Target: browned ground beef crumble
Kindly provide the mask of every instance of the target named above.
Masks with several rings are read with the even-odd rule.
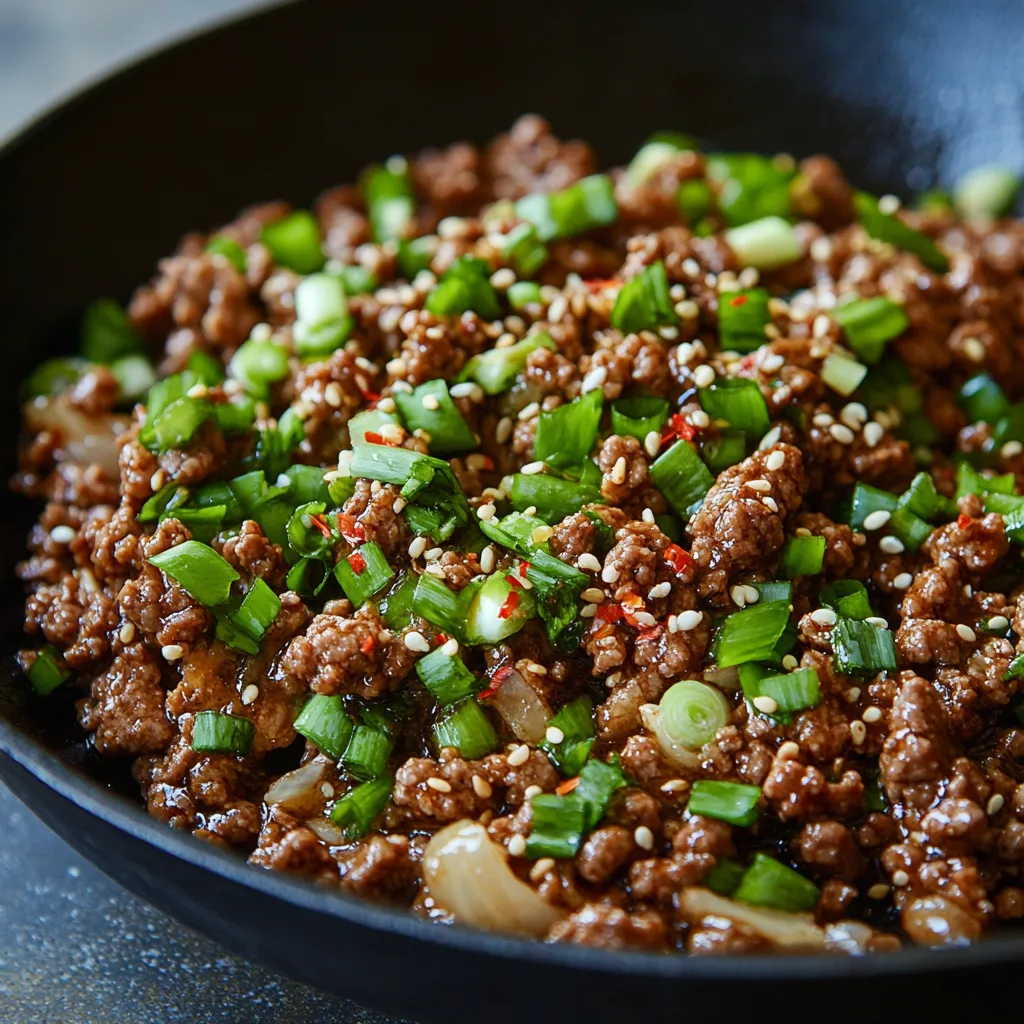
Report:
[[[420,654],[405,641],[418,620],[400,634],[387,630],[376,606],[285,593],[286,557],[250,519],[212,541],[246,586],[259,577],[281,595],[282,607],[255,656],[243,656],[214,638],[212,613],[147,559],[190,538],[178,519],[139,523],[142,504],[170,480],[188,487],[237,475],[254,436],[226,437],[208,422],[185,448],[153,454],[138,439],[146,408],[116,414],[117,382],[101,367],[49,402],[62,416],[29,422],[17,488],[46,502],[19,573],[27,586],[26,628],[36,645],[53,644],[74,673],[80,723],[101,755],[128,759],[152,815],[267,866],[450,921],[423,883],[423,851],[438,828],[470,818],[484,825],[517,876],[551,906],[548,940],[715,955],[775,948],[773,928],[701,901],[702,883],[718,864],[768,849],[820,888],[814,924],[860,920],[844,950],[967,941],[1024,913],[1023,731],[1008,713],[1019,683],[1005,675],[1024,627],[1004,520],[972,496],[913,553],[884,542],[887,530],[857,531],[833,518],[857,481],[901,493],[925,459],[940,494],[954,495],[953,454],[983,449],[990,427],[967,422],[954,396],[964,379],[987,370],[1013,400],[1024,394],[1024,223],[960,223],[946,212],[900,214],[949,254],[949,272],[934,273],[914,255],[869,238],[854,217],[852,188],[828,157],[800,162],[793,195],[804,256],[775,271],[743,269],[714,216],[704,238],[690,230],[673,200],[680,183],[704,177],[704,157],[684,150],[639,186],[612,170],[620,216],[612,225],[550,244],[538,302],[494,319],[434,316],[425,298],[456,256],[473,254],[489,262],[499,297],[516,279],[495,238],[516,224],[505,200],[568,187],[597,167],[589,145],[557,140],[542,118],[526,117],[485,149],[463,143],[409,159],[418,202],[412,232],[435,241],[430,269],[402,280],[393,242],[375,243],[360,191],[346,186],[324,194],[315,207],[327,258],[375,272],[376,290],[348,298],[354,327],[342,349],[307,364],[293,354],[295,272],[274,263],[260,230],[291,211],[283,202],[252,208],[223,229],[247,254],[245,273],[190,234],[127,308],[163,375],[180,371],[196,351],[226,363],[254,330],[290,353],[289,372],[258,410],[258,427],[293,406],[305,424],[296,460],[332,472],[351,447],[346,423],[373,402],[390,409],[396,391],[440,378],[453,383],[471,356],[543,329],[555,346],[534,350],[509,393],[456,389],[456,404],[481,444],[450,462],[472,508],[505,503],[504,479],[531,461],[539,414],[600,388],[606,401],[648,394],[668,398],[693,441],[714,441],[720,427],[701,412],[696,386],[710,374],[758,382],[773,426],[748,457],[722,472],[682,532],[682,567],[655,518],[670,509],[649,475],[660,445],[603,430],[595,453],[601,501],[552,525],[550,552],[590,575],[579,648],[556,651],[536,620],[495,647],[460,652],[481,681],[514,677],[549,714],[584,692],[595,698],[596,758],[617,757],[628,779],[572,859],[526,859],[533,794],[554,792],[565,780],[536,744],[525,752],[497,712],[498,749],[474,761],[430,742],[433,709],[413,671]],[[826,538],[822,573],[794,581],[795,662],[818,671],[822,700],[784,724],[756,712],[710,657],[715,620],[751,597],[744,584],[775,579],[782,545],[795,534]],[[357,783],[293,729],[294,716],[311,693],[378,698],[412,692],[415,706],[392,759],[394,794],[370,834],[352,840],[327,820],[331,807]],[[898,411],[868,412],[822,380],[823,361],[845,343],[830,310],[848,294],[898,299],[910,325],[889,347],[907,367],[939,440],[924,454],[897,437]],[[499,548],[473,553],[416,541],[393,486],[361,479],[340,511],[400,569],[431,571],[457,592],[483,572],[509,572],[516,562]],[[820,587],[839,578],[866,582],[875,612],[894,629],[899,668],[868,677],[843,675],[833,663],[831,625],[814,617]],[[642,724],[640,708],[686,677],[719,683],[731,702],[731,721],[681,769]],[[667,274],[677,325],[623,335],[609,319],[620,286],[659,260]],[[748,355],[724,352],[718,340],[718,293],[759,284],[773,294],[764,344]],[[749,829],[688,813],[688,790],[700,778],[761,786],[760,820]],[[211,710],[249,718],[256,732],[248,755],[197,753],[190,744],[195,713]],[[76,432],[117,432],[117,457],[95,462],[73,442]],[[268,800],[268,787],[302,763],[312,781],[298,800]],[[1020,443],[993,452],[990,467],[1024,480]],[[592,613],[613,604],[648,613],[647,621]],[[983,633],[978,622],[1004,615],[1013,629]],[[423,453],[426,439],[399,432],[399,444]],[[685,612],[697,613],[694,628],[669,628]],[[221,402],[235,381],[209,390]]]

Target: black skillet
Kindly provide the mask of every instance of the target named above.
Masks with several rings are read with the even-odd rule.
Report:
[[[385,155],[463,138],[484,141],[525,111],[541,111],[561,133],[592,139],[606,162],[623,162],[650,130],[677,127],[721,147],[833,153],[863,187],[907,193],[988,160],[1024,164],[1021,98],[1024,3],[945,0],[816,0],[787,4],[630,2],[606,13],[596,5],[420,4],[414,9],[315,1],[271,9],[178,45],[95,86],[34,125],[0,152],[0,319],[5,367],[0,384],[4,469],[14,467],[18,382],[39,358],[70,347],[75,314],[94,296],[126,296],[187,229],[216,226],[249,202],[283,195],[301,202]],[[127,888],[231,949],[315,985],[421,1021],[626,1020],[646,1018],[818,1020],[911,1013],[941,1021],[986,1006],[1024,962],[1024,933],[1011,931],[971,949],[940,953],[916,950],[870,959],[816,958],[686,959],[558,947],[436,926],[256,868],[146,818],[119,773],[92,763],[67,727],[71,708],[27,699],[23,682],[11,671],[0,674],[0,776],[47,824]],[[0,534],[0,607],[6,653],[18,646],[22,596],[11,576],[32,511],[9,497]]]

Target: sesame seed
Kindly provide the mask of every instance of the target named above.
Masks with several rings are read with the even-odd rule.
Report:
[[[507,759],[508,764],[514,767],[522,766],[529,760],[530,754],[530,750],[529,746],[525,744],[515,746],[508,754]]]
[[[565,738],[563,731],[559,728],[555,726],[548,726],[545,735],[547,742],[556,745],[562,743]]]
[[[985,345],[977,338],[971,337],[964,340],[962,344],[965,355],[973,362],[978,363],[984,362],[986,355]]]
[[[377,637],[378,642],[382,644],[386,643],[392,639],[393,634],[390,630],[385,628],[378,632]]]
[[[556,867],[556,862],[554,858],[546,857],[538,860],[530,870],[529,876],[532,881],[538,882],[546,875]]]
[[[241,696],[241,703],[246,706],[250,705],[255,702],[259,695],[259,688],[254,684],[248,684],[243,690]]]
[[[782,667],[788,670],[794,669],[799,665],[796,657],[791,654],[786,654],[782,660]]]
[[[897,196],[890,194],[885,194],[878,199],[878,208],[881,213],[890,215],[896,213],[900,208],[901,203]]]
[[[495,565],[495,556],[494,549],[489,545],[481,551],[480,562],[481,571],[488,575],[493,572]]]
[[[654,525],[656,522],[656,518],[654,512],[649,508],[645,508],[642,513],[642,520],[649,525]]]
[[[766,714],[772,714],[778,711],[779,705],[774,699],[766,695],[762,695],[754,698],[752,702],[755,708],[759,711]]]
[[[665,793],[676,793],[685,791],[689,789],[690,785],[689,781],[682,779],[670,779],[660,786],[660,790]]]
[[[644,447],[647,454],[652,458],[656,457],[660,448],[660,434],[656,431],[650,431],[646,436],[644,440]]]
[[[679,630],[684,632],[692,630],[701,623],[703,617],[701,612],[694,610],[687,610],[680,613],[676,616],[676,620]]]
[[[531,532],[530,536],[533,543],[539,545],[548,541],[553,534],[553,530],[550,526],[544,525],[534,528]]]
[[[867,896],[874,900],[880,900],[885,898],[889,893],[890,889],[889,885],[881,882],[871,886],[867,891]]]
[[[581,383],[581,392],[586,393],[597,389],[602,388],[607,378],[607,369],[602,366],[597,366],[588,371]]]
[[[580,555],[577,561],[577,565],[580,569],[588,571],[597,572],[601,570],[601,562],[591,553],[587,552]]]
[[[67,525],[57,525],[50,530],[50,537],[57,543],[67,544],[73,540],[76,534],[74,529]]]
[[[843,444],[852,444],[855,438],[854,432],[846,425],[839,423],[834,423],[828,428],[831,436],[837,441]]]
[[[382,412],[391,413],[395,411],[396,407],[394,401],[391,397],[384,397],[377,404],[377,409]]]
[[[880,423],[873,421],[866,423],[863,429],[863,435],[865,442],[869,448],[875,447],[881,440],[884,434],[884,429]]]
[[[698,304],[694,301],[690,299],[684,299],[674,304],[674,310],[681,319],[686,320],[696,319],[699,315],[700,310]]]
[[[432,411],[437,410],[440,405],[439,401],[435,395],[428,394],[423,397],[421,403],[423,408]]]
[[[524,836],[516,834],[509,841],[507,848],[509,855],[519,857],[525,853],[526,847],[526,840]]]
[[[418,558],[425,552],[428,543],[426,537],[416,537],[410,544],[408,550],[409,556],[414,559]]]
[[[884,510],[875,510],[868,514],[863,521],[863,528],[867,531],[872,531],[880,529],[888,523],[891,517],[891,512]]]
[[[824,429],[829,427],[834,422],[834,418],[829,413],[821,412],[816,414],[812,418],[812,423],[813,425]]]
[[[1003,615],[998,615],[991,617],[988,621],[988,630],[995,632],[1004,632],[1009,626],[1009,619]]]
[[[406,505],[406,499],[399,497],[395,499],[392,505],[393,513],[398,514],[402,512]]]
[[[710,426],[711,421],[709,416],[704,410],[695,410],[689,417],[693,425],[700,429],[704,429]]]
[[[888,628],[888,621],[884,618],[880,616],[869,616],[864,621],[879,628]]]
[[[624,456],[620,456],[616,461],[611,471],[610,476],[613,483],[618,484],[623,484],[626,478],[627,466],[626,461]]]
[[[496,289],[506,289],[516,282],[516,278],[515,272],[510,268],[500,268],[491,275],[490,282]]]
[[[494,504],[490,502],[488,502],[477,508],[477,515],[480,520],[486,521],[495,517],[496,513],[496,508]]]
[[[178,660],[183,656],[184,650],[182,646],[177,644],[170,644],[161,647],[161,653],[164,659],[171,662]]]
[[[166,475],[164,469],[159,469],[153,473],[150,479],[150,486],[154,491],[158,491],[163,486],[166,481]]]
[[[324,393],[325,399],[330,406],[334,408],[340,408],[343,403],[343,393],[340,386],[337,382],[332,381],[326,385]]]
[[[837,615],[832,609],[822,607],[810,613],[810,619],[816,623],[822,625],[831,626],[835,624],[837,620]]]
[[[970,627],[964,624],[957,624],[956,631],[960,638],[967,642],[973,642],[977,639],[975,631]]]
[[[851,703],[855,703],[861,697],[861,689],[855,686],[848,689],[844,695],[846,700]]]
[[[883,713],[881,709],[875,706],[869,706],[864,711],[861,717],[864,722],[869,723],[874,723],[879,721],[883,718]]]
[[[471,780],[474,791],[477,795],[484,799],[488,798],[492,795],[493,791],[491,784],[485,779],[478,775],[473,775]]]
[[[774,451],[769,454],[765,464],[767,470],[772,471],[777,471],[783,468],[785,464],[785,453],[781,451]]]
[[[458,654],[459,648],[459,642],[454,638],[449,638],[441,647],[440,649],[443,654],[449,657],[453,657]]]
[[[650,613],[643,611],[639,611],[632,614],[637,625],[647,628],[654,626],[657,622],[656,618]]]
[[[512,433],[513,424],[511,419],[507,415],[498,421],[495,432],[495,439],[499,444],[503,444],[508,441]]]
[[[714,383],[716,376],[714,369],[710,366],[706,364],[700,364],[693,371],[694,382],[698,388],[706,388],[710,386]]]
[[[865,742],[867,735],[867,730],[865,724],[860,719],[850,722],[850,731],[852,739],[855,745],[860,746]]]
[[[526,664],[527,670],[536,675],[545,676],[548,674],[547,668],[543,665],[535,661],[530,660]]]
[[[524,510],[523,515],[528,516],[535,516],[537,513],[537,507],[534,505],[530,505]]]
[[[126,622],[121,627],[119,631],[119,639],[124,644],[128,644],[134,639],[136,632],[136,628],[134,624],[130,622]]]
[[[600,588],[592,587],[584,590],[581,594],[581,599],[587,602],[600,603],[605,600],[605,594]]]
[[[609,583],[615,583],[619,579],[620,571],[614,564],[610,563],[602,568],[601,577],[602,581]]]
[[[525,421],[530,419],[540,413],[540,405],[536,402],[531,402],[521,410],[517,415],[518,420]]]
[[[520,472],[526,475],[533,475],[543,473],[547,467],[545,462],[541,461],[535,461],[526,464],[521,468]]]
[[[970,584],[966,584],[963,588],[963,593],[964,597],[970,599],[973,594],[973,589]]]
[[[799,746],[795,741],[788,740],[781,744],[777,752],[777,757],[782,760],[792,760],[799,756],[800,752]]]
[[[901,590],[909,588],[913,582],[913,576],[908,572],[904,572],[897,575],[893,581],[893,586],[897,589],[901,589]]]
[[[1019,441],[1008,441],[1000,449],[1001,455],[1005,458],[1013,458],[1020,455],[1024,450],[1024,445]]]
[[[397,424],[389,423],[380,425],[379,432],[382,438],[388,441],[397,442],[401,442],[404,438],[404,431],[402,427]]]
[[[449,782],[441,778],[435,777],[431,777],[426,780],[426,785],[430,788],[441,793],[450,793],[452,788]]]
[[[772,486],[769,481],[762,479],[754,479],[746,482],[746,486],[753,490],[762,493],[770,493]]]
[[[767,508],[774,513],[779,513],[779,507],[775,499],[769,496],[765,496],[761,498],[761,503]]]
[[[779,442],[781,435],[781,427],[775,426],[770,429],[764,436],[759,443],[759,450],[764,450],[770,448],[774,445]]]
[[[854,431],[860,430],[868,418],[868,412],[866,408],[862,403],[856,402],[851,402],[844,406],[840,413],[840,420]]]
[[[649,851],[653,849],[654,843],[654,836],[652,830],[644,824],[636,828],[634,832],[634,839],[637,845],[643,849]]]
[[[833,242],[826,236],[821,236],[812,242],[809,251],[812,259],[818,263],[827,263],[830,259],[833,253]]]
[[[895,887],[903,887],[909,884],[910,878],[907,872],[901,869],[897,869],[892,876],[892,882]]]
[[[668,596],[671,589],[671,584],[665,580],[664,582],[657,584],[648,591],[648,598],[652,600],[660,599]]]
[[[887,535],[880,540],[879,547],[883,552],[891,554],[898,554],[905,551],[905,546],[901,540],[897,537],[892,535]]]
[[[760,593],[754,585],[746,584],[742,584],[747,605],[758,603],[760,599]]]
[[[1003,807],[1005,803],[1004,797],[1000,794],[996,793],[989,800],[986,806],[986,813],[991,816],[997,814]]]
[[[415,652],[425,653],[429,651],[430,647],[427,641],[419,631],[414,630],[405,634],[403,641],[406,648]]]
[[[579,615],[580,618],[591,618],[595,617],[599,606],[596,604],[590,603],[581,608]]]
[[[425,569],[425,573],[433,575],[440,579],[444,579],[445,577],[444,569],[440,565],[435,562],[426,566]]]
[[[745,588],[741,585],[734,585],[730,590],[730,596],[735,604],[740,607],[744,607],[746,603],[746,593]]]

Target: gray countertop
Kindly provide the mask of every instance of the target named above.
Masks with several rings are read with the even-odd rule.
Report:
[[[200,938],[119,888],[53,835],[0,784],[0,976],[0,1023],[147,1024],[263,1022],[388,1024],[383,1017],[342,1000],[326,997],[228,954],[213,943]],[[0,0],[0,140],[55,100],[90,79],[175,35],[253,6],[252,0],[15,0]]]

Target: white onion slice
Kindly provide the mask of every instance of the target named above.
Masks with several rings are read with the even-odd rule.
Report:
[[[544,738],[546,729],[553,711],[526,682],[519,671],[512,671],[502,682],[496,693],[489,701],[490,705],[495,708],[518,739],[536,745]]]
[[[749,927],[776,945],[788,949],[824,949],[826,944],[825,932],[815,924],[811,915],[750,906],[720,896],[703,887],[694,887],[685,889],[680,898],[680,910],[693,924],[710,915],[724,918]]]
[[[476,821],[464,819],[446,827],[433,836],[423,853],[423,874],[431,896],[438,906],[452,914],[456,922],[495,931],[522,933],[542,938],[563,913],[548,903],[533,889],[514,875],[507,863],[505,851],[489,837],[486,829]]]
[[[97,463],[114,482],[119,479],[118,453],[116,439],[128,426],[127,419],[106,414],[94,417],[90,417],[69,405],[64,398],[49,399],[39,398],[25,404],[23,411],[26,424],[33,431],[51,431],[60,437],[62,449],[68,461],[84,465]]]
[[[277,805],[292,813],[299,814],[313,814],[320,811],[323,803],[323,795],[320,789],[324,776],[325,762],[318,760],[312,760],[299,768],[279,777],[267,790],[263,800],[268,805]]]
[[[305,823],[321,840],[331,846],[339,846],[346,845],[349,841],[343,829],[342,829],[327,818],[312,818]]]
[[[654,735],[665,758],[676,767],[682,769],[693,769],[699,766],[700,760],[697,752],[678,743],[669,736],[663,725],[659,706],[654,704],[645,704],[640,706],[640,713],[644,726]]]

